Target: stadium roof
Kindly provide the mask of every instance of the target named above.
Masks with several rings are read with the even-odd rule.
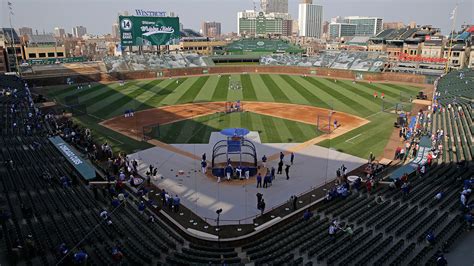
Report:
[[[346,44],[353,45],[366,45],[368,42],[370,38],[371,37],[365,36],[356,36],[346,42]]]
[[[39,44],[54,44],[56,41],[53,35],[51,34],[42,34],[40,35],[28,35],[28,39],[30,43]]]
[[[0,28],[0,39],[4,39],[9,43],[11,43],[11,37],[13,33],[13,42],[16,43],[20,43],[20,39],[15,29],[9,28]]]
[[[403,41],[408,38],[412,37],[418,30],[418,29],[405,28],[403,29],[390,29],[384,30],[378,34],[374,37],[370,38],[370,40],[381,41]]]

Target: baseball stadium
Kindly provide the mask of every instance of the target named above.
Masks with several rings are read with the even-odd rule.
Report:
[[[302,56],[300,47],[281,40],[247,39],[236,41],[212,56],[172,51],[106,57],[100,61],[26,66],[21,73],[0,76],[1,148],[1,219],[3,248],[0,257],[11,265],[71,265],[84,255],[83,265],[437,265],[441,253],[455,265],[469,265],[472,249],[463,250],[465,241],[472,241],[472,229],[473,135],[472,105],[474,93],[474,70],[452,69],[440,76],[385,71],[386,59],[378,52],[328,51],[312,56]]]

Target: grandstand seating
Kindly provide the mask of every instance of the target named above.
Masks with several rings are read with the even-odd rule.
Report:
[[[446,137],[443,144],[444,148],[442,159],[444,161],[472,161],[474,155],[473,136],[474,130],[472,116],[472,100],[474,96],[474,71],[470,70],[464,71],[453,71],[447,74],[440,79],[437,84],[437,91],[439,94],[436,98],[437,102],[443,107],[443,111],[436,113],[433,117],[433,122],[435,125],[435,129],[444,129]],[[464,78],[460,79],[460,73],[464,73]]]
[[[320,53],[320,54],[308,57],[304,57],[300,55],[278,54],[262,56],[259,62],[263,65],[276,65],[316,67],[324,67],[328,68],[349,70],[379,72],[383,69],[384,63],[386,59],[380,53],[374,52],[346,51],[334,51],[328,50]]]
[[[310,265],[314,262],[330,265],[421,265],[431,262],[437,249],[450,246],[462,233],[463,227],[457,210],[459,206],[459,190],[464,179],[471,177],[474,172],[473,166],[469,164],[461,168],[452,163],[439,161],[430,167],[425,175],[413,176],[409,178],[412,189],[406,196],[397,189],[377,184],[370,193],[363,188],[344,199],[340,198],[316,204],[314,216],[307,221],[300,218],[289,221],[276,230],[270,230],[261,237],[252,239],[240,248],[196,244],[184,239],[158,218],[154,224],[147,221],[151,211],[139,212],[136,207],[137,201],[132,194],[125,206],[111,208],[109,192],[105,191],[94,191],[84,184],[75,170],[52,145],[45,136],[53,134],[54,124],[33,109],[21,80],[13,76],[1,76],[0,89],[8,87],[18,90],[18,97],[8,96],[0,97],[0,122],[2,126],[0,133],[0,191],[1,230],[3,237],[2,251],[12,264],[69,264],[72,254],[64,259],[58,252],[59,244],[64,243],[71,249],[82,249],[88,253],[90,265],[108,265],[114,263],[111,253],[113,247],[119,247],[124,255],[124,263],[131,265],[222,265],[239,265],[249,262],[259,265],[271,264]],[[469,131],[472,137],[472,120],[455,118],[453,110],[436,114],[431,125],[435,129],[447,125],[454,140],[450,145],[458,145],[462,155],[455,155],[456,160],[467,160],[472,157],[472,142],[468,142]],[[352,235],[340,230],[332,238],[328,233],[328,226],[337,219],[342,226],[349,225],[354,229]],[[104,209],[108,210],[113,224],[108,226],[98,214]],[[432,246],[423,242],[428,231],[436,234],[436,241]],[[62,175],[71,179],[71,184],[64,186],[61,180]],[[433,197],[441,190],[445,195],[440,201]],[[31,130],[25,130],[24,120],[34,125]],[[42,177],[46,171],[52,175],[51,182]],[[469,110],[469,105],[462,105],[463,110]],[[463,148],[471,143],[471,150]]]

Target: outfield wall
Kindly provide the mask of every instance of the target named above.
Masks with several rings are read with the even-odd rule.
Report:
[[[69,77],[77,83],[92,82],[112,82],[120,80],[150,79],[183,76],[215,74],[231,74],[254,73],[264,73],[285,74],[302,75],[321,76],[335,78],[353,79],[371,81],[389,81],[406,83],[427,84],[429,81],[426,76],[404,73],[399,73],[389,72],[385,73],[363,72],[325,68],[290,66],[235,66],[217,66],[202,68],[203,67],[190,68],[166,69],[155,71],[139,71],[106,73],[102,72],[94,73],[69,72],[44,75],[25,75],[24,78],[37,86],[64,85]]]

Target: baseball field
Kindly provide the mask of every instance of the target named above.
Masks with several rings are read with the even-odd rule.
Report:
[[[154,121],[160,121],[160,135],[157,140],[169,143],[206,143],[211,132],[227,127],[245,127],[259,132],[263,142],[303,142],[321,135],[316,129],[316,118],[310,109],[296,109],[297,105],[320,110],[332,109],[339,115],[343,125],[358,119],[368,123],[360,123],[343,134],[320,141],[317,145],[333,148],[346,153],[365,158],[369,152],[381,154],[392,131],[395,115],[382,110],[382,104],[386,108],[404,101],[404,108],[411,109],[407,99],[416,95],[420,88],[409,85],[361,82],[306,76],[266,74],[242,74],[240,75],[218,75],[152,80],[141,80],[127,81],[122,87],[119,83],[95,84],[78,89],[76,85],[47,90],[47,95],[63,105],[67,97],[76,96],[80,104],[87,106],[87,115],[75,116],[76,121],[92,129],[100,141],[109,141],[116,149],[128,152],[151,147],[151,144],[138,140],[139,130],[132,131],[128,134],[107,125],[114,122],[123,126],[137,129],[142,126],[142,120],[131,118],[123,119],[124,110],[134,110],[138,118]],[[217,115],[223,106],[206,103],[232,101],[241,100],[248,112]],[[241,89],[229,89],[229,84],[241,84]],[[202,106],[207,106],[204,112],[194,112]],[[163,122],[159,117],[174,117]],[[161,110],[161,113],[152,113],[152,110]],[[296,110],[294,115],[288,114],[291,110]],[[268,103],[280,103],[275,107]],[[379,95],[374,99],[374,91]],[[185,105],[191,102],[195,105]],[[136,139],[131,135],[136,133]],[[384,93],[384,100],[380,97]]]

